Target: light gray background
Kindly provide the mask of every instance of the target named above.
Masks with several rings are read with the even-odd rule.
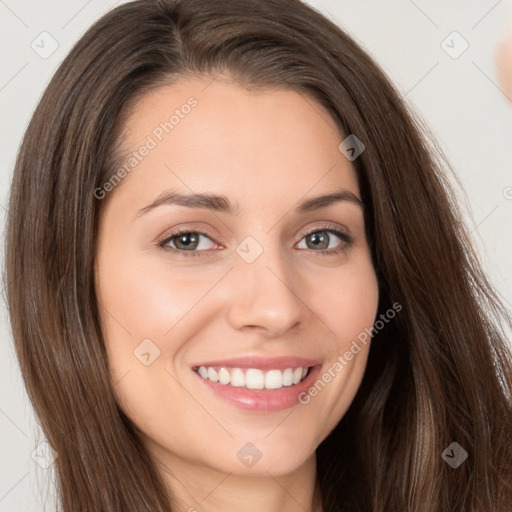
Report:
[[[372,54],[395,83],[406,99],[431,127],[447,157],[459,176],[465,192],[458,190],[461,202],[465,204],[466,218],[487,272],[509,308],[512,301],[512,263],[511,240],[512,195],[507,187],[512,187],[512,111],[498,85],[494,63],[495,46],[512,24],[512,4],[510,0],[416,0],[360,1],[336,0],[310,0],[310,4],[333,19],[353,36]],[[93,22],[118,2],[94,0],[56,0],[41,2],[22,0],[0,0],[1,38],[0,98],[2,117],[0,140],[2,155],[0,171],[0,212],[3,232],[11,173],[20,141],[39,98],[58,65],[76,41]],[[2,301],[0,379],[0,512],[37,512],[54,509],[51,490],[52,473],[35,462],[32,453],[42,439],[28,402],[13,351],[5,308]],[[441,44],[455,30],[469,43],[469,48],[456,59],[445,52]],[[462,48],[463,41],[452,35],[444,44],[452,46],[452,53]],[[52,50],[53,38],[59,46],[50,56],[44,55]],[[51,460],[37,455],[37,461]]]

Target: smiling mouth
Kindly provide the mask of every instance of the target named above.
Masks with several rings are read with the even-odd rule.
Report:
[[[275,369],[263,370],[256,368],[247,368],[216,366],[200,366],[192,369],[205,380],[232,387],[246,388],[252,390],[277,390],[295,385],[304,380],[310,372],[311,367],[299,367],[282,369]]]

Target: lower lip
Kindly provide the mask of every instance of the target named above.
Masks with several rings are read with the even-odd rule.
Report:
[[[285,387],[275,390],[253,390],[243,387],[235,387],[228,384],[225,385],[205,379],[195,372],[198,378],[216,395],[241,409],[259,412],[273,412],[287,409],[294,406],[299,403],[299,396],[303,393],[305,393],[315,380],[321,369],[320,364],[310,368],[309,373],[304,380],[294,385]]]

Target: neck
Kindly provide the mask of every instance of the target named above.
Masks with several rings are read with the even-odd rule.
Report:
[[[217,512],[229,510],[236,510],[242,512],[294,512],[298,510],[306,512],[322,512],[319,496],[315,493],[316,473],[316,459],[314,454],[298,468],[288,474],[276,476],[267,471],[254,475],[240,475],[233,472],[223,473],[210,467],[196,465],[182,459],[175,459],[164,464],[160,461],[160,466],[165,480],[175,501],[174,506],[178,512]]]

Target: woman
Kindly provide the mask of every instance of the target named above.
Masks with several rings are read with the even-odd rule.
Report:
[[[137,1],[120,6],[98,21],[81,39],[58,70],[33,116],[17,161],[12,188],[7,243],[7,287],[13,334],[28,392],[48,440],[54,449],[63,511],[305,510],[310,511],[507,511],[512,501],[512,358],[501,327],[510,320],[482,272],[444,177],[416,122],[382,71],[351,38],[314,10],[295,0],[189,0],[185,1]]]

